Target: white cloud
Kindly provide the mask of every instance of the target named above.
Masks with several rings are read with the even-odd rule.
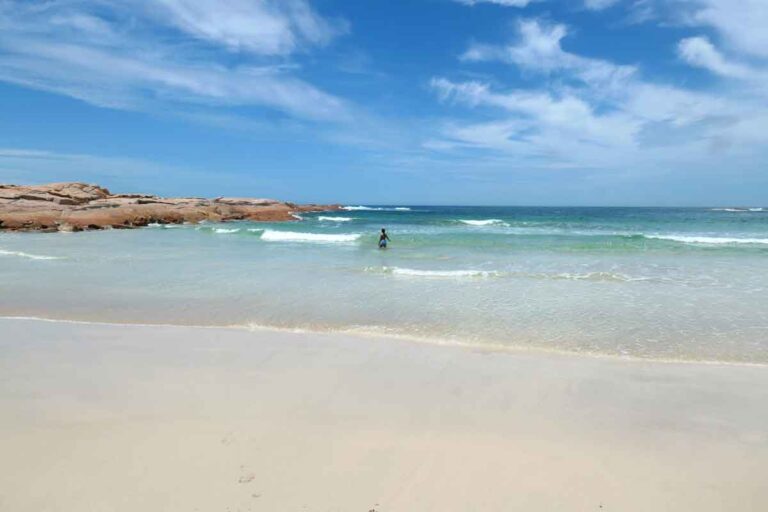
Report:
[[[765,28],[768,24],[768,2],[760,0],[634,0],[630,8],[632,12],[630,19],[639,23],[650,22],[706,28],[714,32],[720,43],[730,51],[760,58],[768,58],[768,32]]]
[[[687,0],[693,3],[695,10],[689,19],[692,23],[709,26],[715,29],[735,50],[759,57],[768,57],[768,3],[764,0],[740,0],[736,3],[732,0]]]
[[[757,94],[768,96],[768,40],[768,3],[764,1],[745,0],[736,7],[730,3],[719,0],[692,0],[683,20],[688,25],[714,31],[713,37],[702,35],[686,38],[679,41],[677,49],[679,57],[689,65],[705,69],[722,78],[729,87],[748,87]]]
[[[269,55],[284,55],[296,51],[303,43],[315,45],[326,44],[336,35],[344,31],[346,26],[322,18],[303,0],[260,1],[246,0],[230,0],[223,2],[216,0],[158,0],[154,2],[147,2],[145,7],[156,15],[160,21],[176,27],[195,37],[222,45],[233,50],[240,50]]]
[[[638,68],[580,55],[564,50],[561,43],[568,34],[567,26],[523,19],[519,24],[517,40],[507,45],[473,45],[460,57],[463,62],[496,60],[512,65],[524,72],[522,84],[505,90],[486,81],[458,81],[436,76],[430,85],[444,103],[468,107],[471,113],[463,118],[445,121],[441,136],[428,141],[426,147],[441,151],[487,150],[497,155],[506,155],[510,166],[560,168],[647,169],[660,167],[721,166],[741,158],[750,162],[748,155],[764,154],[768,138],[768,110],[763,99],[750,88],[730,89],[727,94],[692,90],[650,81],[642,77]],[[761,76],[755,69],[728,61],[705,38],[692,38],[681,42],[677,51],[690,63],[710,69],[724,76],[741,79]]]
[[[565,73],[570,77],[595,86],[601,86],[606,90],[620,88],[636,71],[633,66],[619,65],[603,60],[583,57],[563,50],[561,43],[568,34],[567,26],[560,24],[550,24],[534,19],[519,20],[517,26],[518,39],[514,43],[503,45],[472,44],[459,58],[466,61],[482,61],[497,60],[518,66],[521,70],[538,73]]]
[[[543,0],[453,0],[459,3],[472,6],[483,3],[488,3],[502,6],[523,8],[534,2],[545,1]],[[584,0],[584,6],[590,10],[603,10],[617,3],[620,0]]]
[[[531,3],[539,0],[454,0],[460,3],[471,6],[483,3],[488,3],[495,4],[503,6],[512,7],[525,7]]]
[[[443,100],[464,103],[472,107],[495,107],[506,113],[497,121],[450,126],[447,133],[452,140],[460,145],[480,147],[514,153],[518,158],[525,155],[548,158],[551,164],[560,166],[567,161],[580,160],[582,164],[590,166],[596,165],[611,153],[614,157],[618,150],[631,149],[634,135],[639,128],[639,124],[624,112],[599,113],[584,99],[568,93],[559,95],[539,90],[514,90],[503,92],[495,92],[486,84],[475,82],[455,83],[442,78],[432,80],[432,85]]]
[[[9,1],[0,4],[0,80],[67,95],[101,106],[143,110],[186,103],[213,106],[252,105],[266,107],[300,118],[332,120],[344,119],[348,114],[345,102],[298,78],[288,64],[264,60],[269,55],[285,56],[307,44],[324,44],[335,34],[332,25],[321,18],[302,0],[272,2],[164,0],[150,4],[142,0],[121,3],[95,0],[39,3]],[[222,53],[236,50],[255,55],[230,61],[216,58]],[[200,42],[191,45],[178,35],[171,37],[167,34],[176,29]]]
[[[759,73],[749,67],[728,61],[714,46],[706,37],[699,37],[685,38],[679,42],[678,51],[680,57],[693,66],[704,68],[722,76],[745,79],[751,79],[756,78]]]
[[[585,8],[592,10],[602,10],[612,6],[620,0],[584,0]]]

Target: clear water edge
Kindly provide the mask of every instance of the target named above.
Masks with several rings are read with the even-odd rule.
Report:
[[[413,207],[409,210],[377,209],[305,215],[303,221],[284,224],[229,223],[72,234],[0,234],[0,315],[31,316],[123,323],[156,323],[252,326],[375,334],[493,349],[522,349],[678,361],[700,361],[762,364],[768,362],[768,314],[765,301],[768,282],[768,213],[703,209],[519,208]],[[375,249],[377,230],[388,226],[393,243],[386,252]]]

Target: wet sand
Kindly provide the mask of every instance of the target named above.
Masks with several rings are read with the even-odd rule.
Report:
[[[526,353],[503,353],[418,344],[398,340],[340,335],[177,327],[100,325],[13,319],[0,319],[0,511],[291,511],[498,511],[521,510],[711,511],[768,509],[768,367],[661,363]]]

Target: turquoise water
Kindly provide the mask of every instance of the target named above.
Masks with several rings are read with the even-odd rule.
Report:
[[[302,221],[278,224],[235,223],[173,226],[67,234],[0,233],[0,314],[94,321],[218,325],[348,331],[406,336],[421,340],[513,349],[521,348],[677,360],[768,363],[768,209],[539,208],[413,207],[369,207],[306,215]],[[386,227],[392,240],[388,250],[376,249],[379,228]]]

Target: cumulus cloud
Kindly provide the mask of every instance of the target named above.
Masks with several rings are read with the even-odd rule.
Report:
[[[709,26],[717,31],[729,45],[738,51],[758,57],[768,58],[768,4],[763,0],[741,0],[735,3],[731,0],[693,0],[692,5],[693,10],[689,17],[690,23]]]
[[[535,19],[524,19],[517,22],[517,40],[511,43],[500,45],[493,45],[474,43],[459,57],[463,61],[484,61],[497,60],[515,65],[524,71],[549,74],[560,73],[582,82],[602,87],[606,90],[621,87],[636,71],[633,66],[619,65],[603,60],[583,57],[563,50],[562,41],[568,34],[568,28],[562,24],[551,24]]]
[[[0,80],[71,96],[99,106],[130,109],[150,109],[159,103],[166,105],[189,103],[199,105],[251,105],[269,108],[298,118],[331,120],[345,118],[347,108],[343,100],[325,92],[298,77],[286,57],[310,47],[327,43],[344,28],[321,17],[302,0],[268,1],[255,2],[242,0],[222,3],[211,0],[162,0],[155,2],[132,0],[122,2],[79,0],[33,3],[10,0],[0,4]],[[218,58],[223,53],[237,53],[237,59]]]
[[[768,63],[765,59],[768,55],[768,38],[765,27],[768,22],[768,3],[747,0],[737,9],[726,9],[721,0],[697,0],[695,9],[687,14],[686,23],[693,26],[714,29],[717,43],[713,42],[709,36],[701,35],[685,38],[679,41],[677,49],[679,57],[689,65],[705,69],[726,80],[730,80],[732,86],[741,83],[763,93],[768,89]]]
[[[678,47],[678,52],[681,58],[692,65],[706,69],[723,76],[747,79],[753,78],[757,75],[756,71],[742,65],[728,61],[724,55],[705,37],[698,36],[684,39],[679,42]]]
[[[768,58],[768,33],[765,29],[768,24],[768,4],[763,0],[740,0],[736,3],[732,0],[634,0],[630,7],[632,14],[629,18],[636,22],[659,22],[666,25],[670,24],[705,28],[716,33],[723,45],[735,52],[760,58]]]
[[[454,80],[444,77],[434,77],[430,85],[442,102],[471,109],[469,115],[445,121],[441,136],[429,141],[427,147],[443,151],[480,149],[507,156],[509,164],[529,168],[537,166],[617,169],[628,167],[649,168],[661,165],[715,165],[719,158],[732,158],[761,152],[768,141],[768,110],[762,100],[746,89],[733,90],[728,94],[692,90],[648,80],[638,68],[568,52],[561,45],[569,33],[568,26],[523,19],[518,23],[516,38],[510,43],[498,45],[474,44],[460,57],[464,63],[494,60],[504,62],[524,72],[523,79],[516,87],[503,88],[498,82]],[[679,43],[678,52],[688,63],[709,69],[723,76],[745,79],[757,76],[752,68],[729,62],[706,38],[690,38]]]

